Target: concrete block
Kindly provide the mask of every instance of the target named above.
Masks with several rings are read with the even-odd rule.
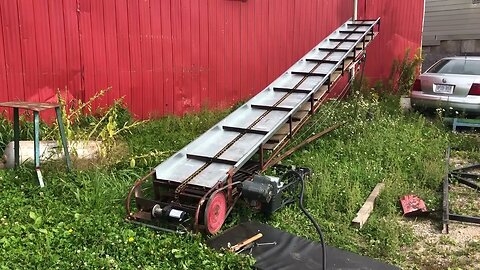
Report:
[[[480,47],[477,47],[477,45],[478,45],[476,40],[465,40],[461,41],[462,45],[461,46],[461,53],[471,53],[478,52],[480,51]]]
[[[446,41],[442,41],[440,47],[441,45],[441,50],[445,52],[445,54],[449,55],[453,55],[457,54],[461,52],[461,41],[447,40]]]

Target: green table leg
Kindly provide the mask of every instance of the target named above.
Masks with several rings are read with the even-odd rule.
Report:
[[[35,168],[40,186],[42,187],[46,186],[44,184],[43,177],[40,170],[40,124],[39,113],[38,111],[34,111],[34,151],[35,157],[34,155]]]
[[[56,112],[57,120],[59,128],[61,138],[66,162],[68,172],[69,171],[71,171],[71,161],[68,149],[68,141],[67,141],[64,127],[62,118],[62,114],[59,106],[58,108],[55,108]]]
[[[39,168],[40,166],[40,154],[39,135],[39,112],[35,111],[34,112],[34,150],[35,154],[34,158],[35,168]]]
[[[20,162],[19,147],[20,134],[19,121],[19,111],[18,107],[13,109],[14,113],[14,161],[15,167],[18,167]]]

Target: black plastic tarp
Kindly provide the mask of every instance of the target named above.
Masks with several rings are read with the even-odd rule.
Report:
[[[206,244],[215,249],[220,250],[223,248],[227,248],[228,244],[234,245],[259,233],[263,233],[263,237],[256,241],[256,243],[267,243],[276,242],[276,245],[253,246],[252,250],[248,249],[241,253],[250,253],[256,260],[255,268],[260,269],[269,269],[282,270],[293,269],[297,270],[306,269],[322,269],[322,247],[319,243],[308,240],[277,229],[265,224],[254,222],[247,222],[232,228],[226,231],[222,234],[208,240]],[[327,269],[340,269],[389,270],[397,270],[398,268],[376,260],[332,247],[326,246],[327,262]]]

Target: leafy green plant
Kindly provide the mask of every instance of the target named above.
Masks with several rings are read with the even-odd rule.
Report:
[[[420,49],[412,57],[411,54],[410,48],[406,50],[403,58],[401,60],[395,59],[392,65],[390,73],[387,87],[387,91],[401,95],[408,95],[412,88],[414,82],[420,71],[420,65],[423,60]]]
[[[58,92],[57,96],[63,111],[63,120],[67,135],[68,140],[73,141],[101,141],[99,156],[101,163],[106,164],[119,162],[118,156],[114,154],[122,150],[117,150],[119,137],[128,133],[133,129],[147,122],[145,121],[135,121],[123,102],[122,98],[114,101],[113,105],[108,108],[99,108],[94,112],[91,105],[97,100],[104,96],[112,88],[108,88],[99,91],[86,102],[79,100],[74,100],[68,105]],[[58,134],[58,125],[54,124],[50,130],[49,135]],[[72,152],[76,153],[74,148]]]
[[[13,126],[8,120],[4,112],[3,111],[0,115],[0,153],[3,152],[3,151],[8,143],[13,140]]]

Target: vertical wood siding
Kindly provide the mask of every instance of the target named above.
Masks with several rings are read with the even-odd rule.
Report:
[[[54,100],[57,89],[64,90],[69,97],[87,100],[101,89],[112,87],[111,91],[93,105],[102,106],[109,104],[115,99],[122,97],[135,115],[140,118],[170,114],[180,114],[204,107],[225,107],[252,96],[261,90],[306,52],[352,15],[353,0],[101,0],[0,0],[0,101],[13,100],[43,101]],[[408,47],[418,48],[420,44],[423,2],[410,0],[400,1],[374,0],[368,2],[363,16],[373,18],[382,16],[382,34],[369,51],[369,76],[383,79],[388,73],[390,62]]]

